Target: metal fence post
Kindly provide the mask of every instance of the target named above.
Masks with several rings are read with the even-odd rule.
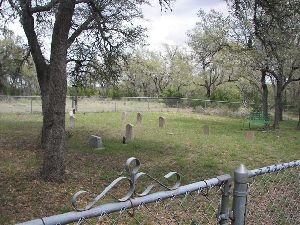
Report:
[[[218,219],[220,225],[228,225],[229,215],[229,198],[230,192],[229,194],[230,189],[230,185],[231,177],[228,175],[225,175],[217,177],[219,180],[225,181],[224,182],[222,189],[222,196],[220,208],[219,212]]]
[[[245,165],[241,164],[234,172],[234,181],[233,202],[233,225],[244,225],[245,223],[246,213],[246,209],[248,190],[248,181],[249,177],[247,167],[246,169]]]
[[[72,107],[71,105],[72,109],[75,109],[75,103],[74,96],[72,96],[71,99]]]
[[[33,112],[33,100],[31,96],[30,100],[31,98],[31,115]]]

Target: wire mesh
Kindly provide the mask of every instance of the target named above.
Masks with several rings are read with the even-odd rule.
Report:
[[[266,225],[270,224],[300,224],[300,167],[295,167],[271,173],[256,176],[250,179],[249,190],[249,194],[247,202],[247,211],[246,224],[262,224]]]
[[[99,217],[88,219],[81,218],[76,224],[84,225],[89,224],[117,224],[148,225],[170,225],[174,224],[181,225],[188,224],[192,225],[209,224],[218,224],[218,216],[217,218],[222,192],[222,186],[216,186],[214,187],[207,188],[193,192],[188,192],[183,195],[174,196],[171,198],[164,200],[159,199],[155,202],[147,204],[142,203],[137,207],[129,209],[125,209],[125,208],[118,212],[109,214],[108,213],[104,213]]]

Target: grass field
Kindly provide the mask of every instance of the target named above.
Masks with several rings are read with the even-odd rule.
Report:
[[[46,183],[38,178],[38,170],[41,161],[38,149],[42,118],[40,114],[0,114],[0,182],[1,186],[0,197],[0,224],[11,224],[34,218],[65,212],[71,209],[69,201],[72,195],[81,188],[96,194],[123,171],[123,166],[126,159],[133,156],[141,160],[142,165],[140,170],[148,173],[160,179],[169,171],[178,171],[182,176],[184,184],[232,172],[240,163],[244,163],[249,169],[265,166],[276,163],[292,161],[300,158],[300,132],[295,130],[296,121],[283,121],[280,130],[264,132],[257,127],[252,127],[255,134],[254,140],[246,140],[245,135],[246,130],[242,130],[242,120],[225,117],[206,116],[190,113],[143,113],[143,124],[136,126],[136,113],[131,113],[126,121],[135,125],[134,129],[135,139],[126,145],[122,144],[122,139],[126,122],[121,122],[121,113],[82,113],[76,114],[76,128],[72,130],[68,129],[69,125],[67,120],[67,171],[67,177],[65,182],[60,184]],[[93,150],[88,145],[88,139],[91,134],[102,136],[105,150]],[[166,129],[158,129],[158,116],[164,116],[166,120]],[[205,124],[210,127],[210,135],[204,135],[202,129]]]

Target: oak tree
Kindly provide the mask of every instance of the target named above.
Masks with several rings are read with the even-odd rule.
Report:
[[[145,0],[6,0],[0,1],[1,7],[2,21],[12,20],[18,18],[24,30],[36,69],[42,100],[43,122],[41,141],[41,145],[44,154],[41,175],[45,180],[54,181],[59,181],[63,180],[65,172],[65,112],[67,85],[67,69],[68,56],[76,46],[83,44],[90,47],[90,49],[101,52],[104,60],[112,57],[106,57],[117,54],[138,41],[143,30],[140,26],[135,26],[132,22],[134,18],[141,18],[142,16],[140,5],[148,2]],[[168,6],[169,2],[166,0],[159,0],[162,6]],[[51,43],[48,49],[46,49],[49,38]]]

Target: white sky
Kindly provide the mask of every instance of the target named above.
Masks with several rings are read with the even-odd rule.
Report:
[[[176,45],[181,46],[186,46],[187,37],[186,32],[194,27],[196,23],[199,19],[197,16],[197,12],[201,9],[207,12],[213,9],[227,14],[227,8],[226,4],[224,0],[176,0],[172,5],[172,12],[161,12],[160,7],[157,0],[151,0],[152,6],[144,6],[143,9],[144,16],[146,20],[142,22],[142,25],[148,29],[147,36],[148,34],[148,43],[150,44],[149,48],[156,50],[161,49],[162,44]]]
[[[148,37],[147,41],[149,44],[148,48],[154,50],[158,50],[162,49],[163,44],[183,46],[186,46],[187,38],[186,32],[194,27],[196,23],[199,19],[197,16],[197,12],[201,9],[207,12],[213,9],[217,11],[220,11],[226,14],[228,9],[224,0],[177,0],[172,3],[172,11],[161,12],[160,7],[157,0],[150,0],[151,6],[143,6],[144,20],[139,22],[142,25],[148,29],[147,33]],[[12,29],[17,35],[25,37],[23,30],[18,22],[10,25],[10,29]]]

